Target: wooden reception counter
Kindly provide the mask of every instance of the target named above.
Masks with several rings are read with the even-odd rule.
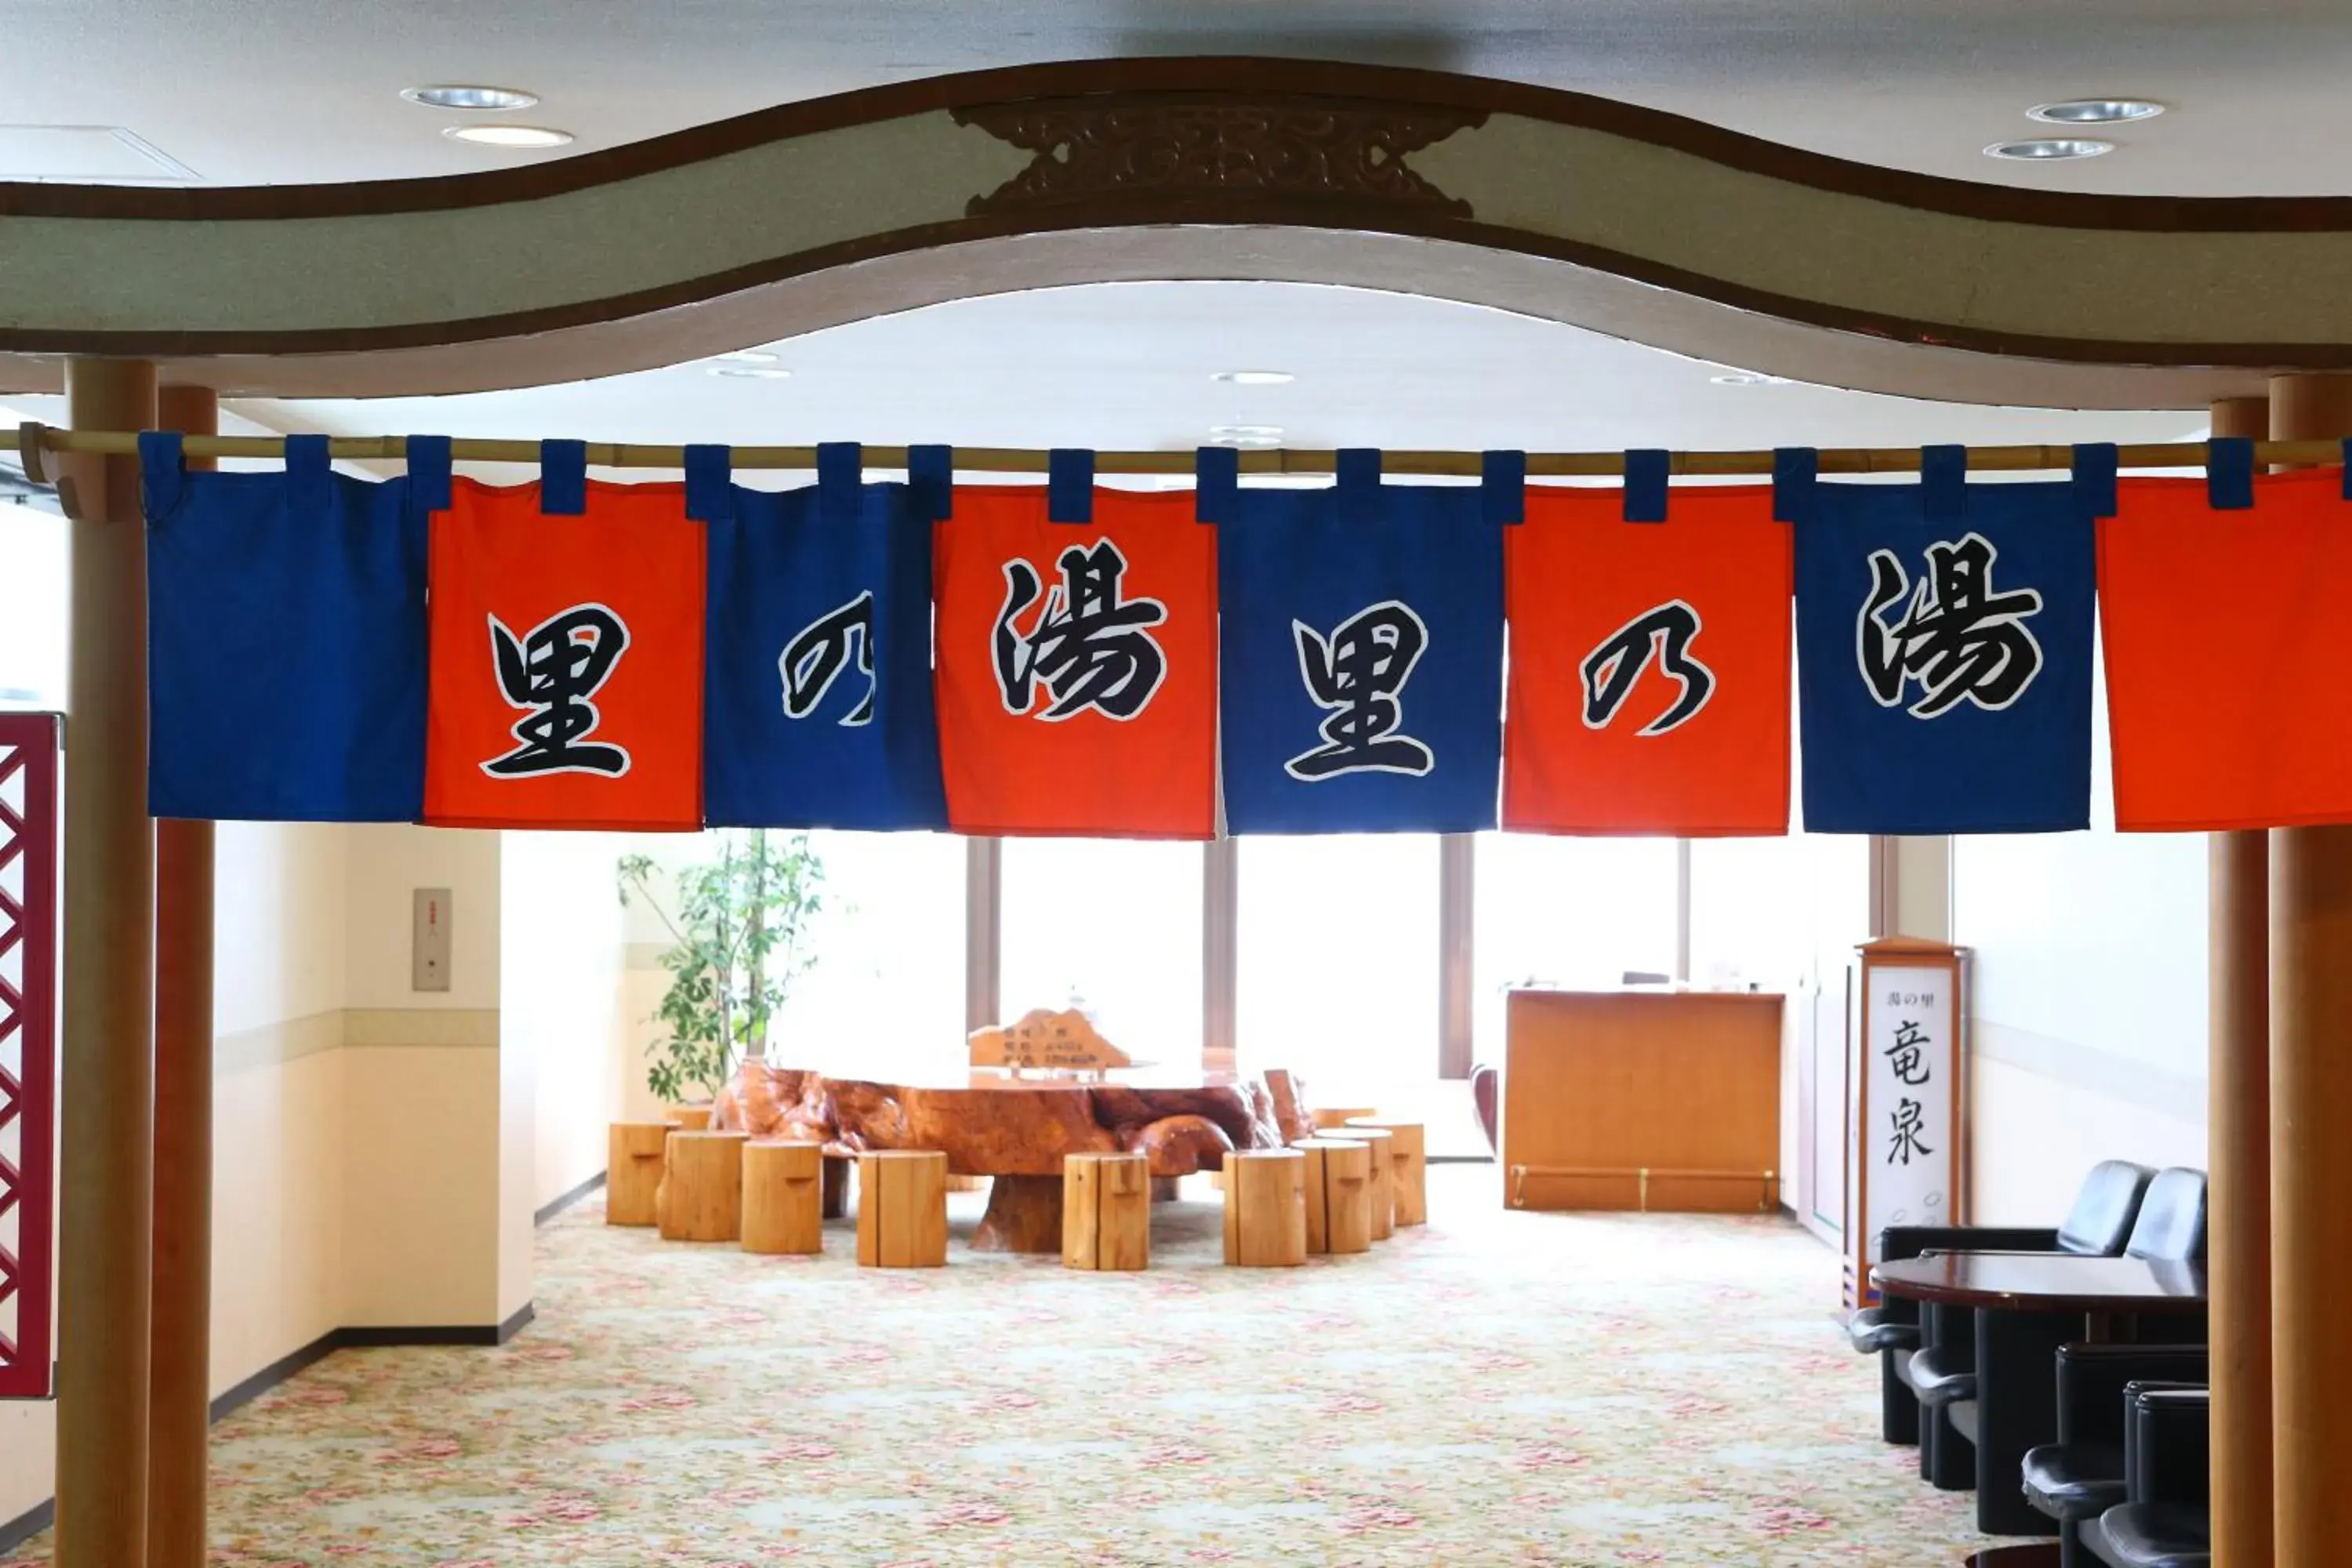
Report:
[[[1507,1205],[1523,1208],[1755,1213],[1778,1204],[1782,998],[1779,994],[1727,992],[1514,990],[1508,995],[1501,1154]]]

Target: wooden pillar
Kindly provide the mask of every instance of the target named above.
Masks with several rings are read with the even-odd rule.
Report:
[[[64,792],[64,952],[62,998],[59,1298],[56,1560],[60,1568],[138,1568],[146,1554],[152,1146],[153,830],[146,810],[145,560],[135,457],[76,463],[75,482],[86,517],[71,525],[71,622]],[[65,375],[72,426],[137,431],[155,422],[155,369],[144,361],[73,360]]]
[[[205,1568],[209,1401],[214,1006],[215,827],[211,821],[174,819],[156,823],[155,1049],[152,1323],[149,1426],[148,1568]],[[206,436],[217,432],[217,395],[208,387],[165,387],[158,393],[157,427]],[[190,458],[189,469],[212,469],[214,459]]]
[[[2352,1518],[2352,1344],[2343,1331],[2343,1305],[2352,1289],[2352,1203],[2347,1203],[2342,1139],[2352,1120],[2352,1062],[2344,1046],[2352,1037],[2352,825],[2274,829],[2270,837],[2270,1064],[2274,1546],[2275,1568],[2315,1568],[2340,1563]],[[2270,435],[2281,438],[2323,438],[2352,434],[2352,375],[2288,375],[2272,382]]]
[[[2264,1568],[2271,1557],[2273,1493],[2271,1382],[2268,834],[2258,829],[2209,835],[2209,1289],[2210,1298],[2211,1513],[2215,1561],[2222,1568]],[[2269,401],[2256,397],[2216,401],[2211,411],[2214,435],[2262,438],[2269,433]]]

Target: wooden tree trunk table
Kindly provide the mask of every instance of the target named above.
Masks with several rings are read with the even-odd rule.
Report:
[[[933,1151],[895,1150],[867,1152],[859,1157],[856,1261],[866,1267],[937,1267],[944,1265],[947,1236],[945,1205],[948,1162],[945,1154]]]
[[[1372,1150],[1360,1141],[1319,1135],[1293,1145],[1304,1154],[1303,1183],[1307,1252],[1310,1254],[1348,1254],[1366,1252],[1370,1247],[1376,1188],[1371,1179]]]
[[[742,1148],[742,1198],[741,1241],[744,1251],[769,1255],[815,1254],[822,1251],[821,1190],[824,1162],[821,1145],[808,1142],[753,1141]]]
[[[1294,1148],[1238,1152],[1227,1157],[1223,1257],[1228,1265],[1249,1267],[1296,1267],[1304,1263],[1307,1254],[1307,1225],[1304,1187],[1306,1154]]]
[[[1371,1240],[1387,1240],[1393,1235],[1395,1201],[1391,1133],[1384,1130],[1363,1126],[1351,1126],[1330,1135],[1365,1143],[1370,1151],[1370,1169],[1369,1183]]]
[[[1424,1225],[1427,1219],[1425,1130],[1422,1124],[1388,1121],[1363,1121],[1352,1122],[1337,1135],[1352,1138],[1358,1130],[1386,1131],[1390,1136],[1390,1175],[1394,1193],[1394,1226],[1399,1228]]]
[[[667,1172],[660,1197],[660,1233],[665,1239],[713,1242],[736,1241],[740,1234],[742,1160],[741,1150],[748,1138],[739,1131],[679,1131],[671,1133],[667,1145]]]
[[[610,1123],[608,1133],[606,1224],[624,1226],[652,1226],[657,1223],[656,1200],[663,1173],[667,1139],[676,1124],[667,1121]]]
[[[1132,1153],[1143,1156],[1150,1178],[1174,1178],[1219,1166],[1231,1150],[1276,1148],[1282,1141],[1267,1091],[1259,1084],[1185,1088],[1150,1088],[1004,1079],[979,1087],[928,1088],[833,1078],[748,1061],[719,1098],[713,1126],[746,1131],[755,1137],[818,1141],[828,1155],[856,1156],[877,1151],[929,1150],[945,1155],[948,1174],[992,1177],[987,1209],[971,1241],[975,1249],[1053,1253],[1063,1245],[1064,1158],[1074,1153]]]
[[[1065,1267],[1093,1270],[1138,1270],[1149,1267],[1151,1192],[1147,1161],[1142,1155],[1081,1153],[1065,1157],[1062,1252]]]

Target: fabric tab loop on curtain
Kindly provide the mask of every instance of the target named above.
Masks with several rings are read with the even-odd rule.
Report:
[[[816,448],[816,464],[819,515],[826,523],[841,527],[855,523],[862,512],[862,445],[856,442],[819,443]]]
[[[331,502],[330,437],[320,434],[292,435],[285,437],[284,458],[289,502],[299,513],[322,514]]]
[[[1233,521],[1239,505],[1239,452],[1231,447],[1202,446],[1195,450],[1195,521],[1204,524],[1222,524]]]
[[[1818,480],[1819,457],[1817,449],[1807,447],[1780,447],[1774,450],[1772,477],[1773,495],[1772,517],[1777,522],[1792,523],[1800,521],[1811,505]]]
[[[585,442],[574,439],[547,439],[541,442],[541,511],[549,515],[584,515],[587,510]]]
[[[146,521],[152,524],[170,515],[177,508],[183,493],[184,474],[182,432],[151,430],[141,433],[138,438],[142,510]]]
[[[1938,445],[1921,447],[1920,459],[1922,516],[1929,521],[1955,521],[1967,515],[1967,447],[1959,445]]]
[[[707,523],[724,521],[732,515],[731,474],[731,448],[722,444],[690,444],[685,447],[684,461],[685,489],[685,514],[691,520]]]
[[[1670,453],[1662,449],[1628,449],[1623,456],[1622,519],[1630,523],[1662,523],[1668,520],[1668,489],[1671,468]]]
[[[2117,480],[2118,451],[2115,443],[2081,443],[2073,447],[2072,476],[2077,500],[2087,516],[2102,519],[2115,517],[2117,510]]]
[[[450,508],[452,501],[452,440],[447,436],[413,435],[404,438],[404,447],[408,491],[407,503],[413,515],[423,516]]]
[[[1486,451],[1482,457],[1481,517],[1487,525],[1517,525],[1524,522],[1526,512],[1526,455],[1524,451],[1497,449]]]
[[[938,443],[910,446],[908,450],[908,480],[917,513],[929,521],[945,521],[953,515],[953,448]]]
[[[2208,503],[2214,510],[2242,510],[2253,507],[2253,441],[2247,437],[2215,437],[2208,442]]]
[[[1086,524],[1093,521],[1094,453],[1088,448],[1053,448],[1048,454],[1047,521],[1059,523]]]
[[[1344,448],[1337,451],[1335,458],[1335,488],[1342,518],[1367,518],[1376,521],[1382,515],[1381,477],[1383,461],[1378,448]]]

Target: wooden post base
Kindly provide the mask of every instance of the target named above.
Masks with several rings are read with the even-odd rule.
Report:
[[[711,1242],[735,1242],[740,1236],[742,1185],[742,1146],[749,1141],[742,1131],[673,1131],[667,1142],[667,1173],[658,1202],[661,1211],[660,1232],[665,1239]]]
[[[1423,1124],[1357,1121],[1337,1135],[1355,1138],[1359,1131],[1381,1131],[1389,1134],[1389,1173],[1393,1199],[1393,1226],[1398,1228],[1425,1225],[1427,1217],[1425,1131]]]
[[[1139,1270],[1149,1267],[1151,1186],[1148,1160],[1141,1154],[1075,1153],[1064,1157],[1062,1254],[1065,1267],[1093,1270]]]
[[[1371,1179],[1372,1149],[1365,1143],[1352,1139],[1318,1136],[1294,1145],[1304,1154],[1304,1196],[1307,1251],[1311,1254],[1349,1254],[1369,1251],[1371,1240],[1375,1188]]]
[[[862,1267],[943,1267],[946,1259],[946,1154],[936,1151],[868,1151],[858,1155],[857,1260]]]
[[[987,1208],[971,1240],[974,1251],[1049,1253],[1061,1249],[1064,1235],[1064,1176],[1000,1175],[992,1179]]]
[[[822,1251],[821,1190],[824,1162],[821,1144],[806,1142],[760,1141],[746,1143],[742,1151],[742,1206],[741,1244],[746,1252],[771,1255],[813,1255]]]
[[[611,1123],[608,1130],[606,1224],[624,1226],[652,1226],[657,1223],[656,1201],[663,1174],[667,1139],[675,1125],[666,1121]]]
[[[1295,1267],[1304,1264],[1307,1253],[1307,1224],[1304,1196],[1306,1155],[1297,1149],[1234,1151],[1224,1154],[1225,1194],[1223,1258],[1228,1265],[1241,1267]]]
[[[1155,1204],[1166,1203],[1178,1201],[1181,1196],[1181,1177],[1149,1177],[1150,1201]]]

